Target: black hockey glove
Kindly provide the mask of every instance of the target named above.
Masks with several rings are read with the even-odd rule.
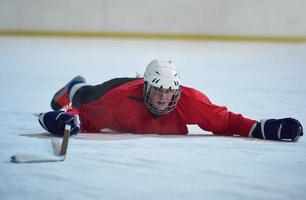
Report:
[[[303,130],[302,126],[298,120],[291,118],[284,118],[282,119],[272,119],[262,120],[254,125],[251,130],[251,135],[255,138],[265,139],[272,140],[288,140],[297,141],[299,137],[303,135]]]
[[[71,125],[70,135],[75,135],[79,133],[80,131],[80,122],[79,117],[77,114],[73,115],[67,113],[63,111],[52,111],[44,113],[40,113],[39,118],[39,122],[44,129],[53,134],[59,136],[63,136],[65,127],[66,123],[67,124]]]

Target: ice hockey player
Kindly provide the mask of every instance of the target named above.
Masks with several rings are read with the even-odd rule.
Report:
[[[295,141],[303,134],[302,126],[299,121],[293,118],[271,119],[257,121],[247,118],[242,115],[228,111],[226,107],[213,104],[206,95],[195,89],[181,85],[180,76],[175,66],[169,61],[160,61],[155,59],[149,63],[145,71],[143,78],[116,78],[95,86],[88,85],[83,77],[79,76],[75,77],[55,94],[51,102],[52,111],[40,114],[39,121],[43,128],[49,132],[56,135],[63,135],[65,124],[71,124],[71,136],[81,132],[102,132],[106,130],[111,130],[124,133],[147,134],[177,134],[184,135],[188,134],[187,124],[196,124],[204,130],[209,131],[215,134],[228,136],[239,135],[245,137],[252,137],[261,139]],[[63,108],[70,104],[72,108],[64,112]]]

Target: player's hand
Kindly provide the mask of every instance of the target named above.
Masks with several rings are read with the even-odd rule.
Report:
[[[51,112],[41,113],[39,115],[39,122],[43,128],[54,135],[63,136],[65,127],[66,123],[67,124],[71,125],[70,135],[75,135],[79,133],[80,131],[80,123],[79,116],[76,114],[72,115],[63,111],[49,111]]]
[[[285,118],[281,119],[272,119],[262,120],[258,122],[254,126],[251,131],[251,135],[256,138],[266,139],[273,140],[288,140],[297,141],[299,137],[303,135],[303,129],[301,123],[297,120],[293,118]]]

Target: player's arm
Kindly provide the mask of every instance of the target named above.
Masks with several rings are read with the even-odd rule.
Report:
[[[208,98],[203,94],[197,91],[198,92],[194,92],[195,96],[193,98],[195,99],[193,105],[195,105],[193,110],[197,108],[197,110],[192,116],[197,116],[197,120],[198,124],[202,129],[213,132],[215,134],[223,135],[227,135],[231,136],[236,134],[241,136],[272,140],[289,140],[296,141],[299,137],[303,135],[303,129],[301,123],[297,120],[293,118],[272,119],[257,121],[247,118],[240,114],[238,114],[228,111],[226,107],[212,104]]]

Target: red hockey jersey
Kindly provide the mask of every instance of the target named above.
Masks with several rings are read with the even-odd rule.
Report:
[[[182,86],[180,99],[175,110],[159,117],[153,116],[146,107],[143,101],[143,79],[138,79],[123,84],[109,91],[98,100],[85,104],[78,108],[73,109],[73,112],[79,113],[82,125],[81,128],[83,132],[100,132],[104,129],[111,129],[118,132],[131,133],[147,134],[151,133],[156,134],[188,134],[187,124],[195,124],[199,126],[204,130],[212,132],[215,134],[226,135],[232,135],[236,134],[247,137],[250,130],[255,121],[244,117],[240,114],[236,114],[228,111],[226,107],[214,105],[210,101],[204,94],[194,89],[188,87]]]

